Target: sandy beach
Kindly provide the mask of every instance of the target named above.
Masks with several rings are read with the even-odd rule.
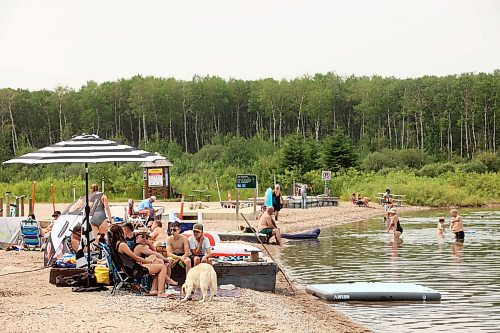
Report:
[[[168,329],[178,332],[202,331],[207,332],[362,332],[370,331],[351,320],[325,303],[300,290],[293,295],[281,274],[277,278],[277,293],[261,292],[238,288],[234,295],[223,295],[211,303],[201,305],[194,301],[182,303],[174,299],[160,299],[144,296],[140,297],[124,292],[114,297],[107,292],[75,293],[69,288],[59,288],[49,284],[49,269],[42,269],[42,254],[38,252],[21,252],[0,250],[0,324],[5,332],[60,332],[64,331],[81,332],[141,332]],[[281,211],[278,226],[286,232],[302,231],[317,227],[323,228],[344,223],[359,221],[375,216],[383,216],[383,210],[377,204],[375,208],[354,207],[349,203],[342,203],[337,207],[321,207],[305,209],[285,209]],[[207,230],[234,231],[245,221],[217,220],[204,220]],[[52,205],[37,203],[36,214],[41,217],[50,216]],[[279,263],[279,247],[268,246],[276,258]],[[426,209],[419,207],[401,207],[400,214],[410,210]],[[158,203],[168,208],[177,203]],[[18,274],[9,274],[30,270],[36,271]],[[66,205],[55,206],[62,210]],[[257,221],[251,221],[255,226]]]

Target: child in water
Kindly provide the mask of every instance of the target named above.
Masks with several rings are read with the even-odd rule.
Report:
[[[445,219],[444,217],[440,217],[438,221],[437,230],[438,236],[442,237],[445,229],[444,226]]]

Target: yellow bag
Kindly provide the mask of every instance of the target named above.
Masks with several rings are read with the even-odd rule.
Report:
[[[109,268],[106,266],[99,265],[97,266],[96,266],[94,271],[97,283],[109,285],[110,283],[109,273]]]

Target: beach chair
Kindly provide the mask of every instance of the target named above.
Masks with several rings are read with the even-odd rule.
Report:
[[[130,286],[132,290],[135,285],[140,292],[146,291],[144,286],[148,284],[148,278],[147,269],[136,269],[135,262],[125,262],[124,264],[123,258],[116,249],[111,248],[108,244],[100,243],[107,261],[110,272],[114,285],[111,294],[115,295],[117,290],[118,290],[124,286]],[[108,239],[112,239],[112,232],[108,231]]]
[[[31,250],[29,251],[37,250],[41,250],[42,246],[41,235],[41,228],[39,224],[36,220],[28,219],[20,221],[20,231],[22,239],[22,243],[25,250]]]

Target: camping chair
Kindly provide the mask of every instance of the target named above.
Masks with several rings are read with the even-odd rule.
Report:
[[[41,229],[39,224],[36,220],[29,219],[20,221],[20,230],[24,249],[29,250],[41,250],[42,246],[41,236]]]
[[[134,227],[143,226],[147,226],[147,222],[149,218],[149,214],[142,214],[134,210],[134,202],[131,198],[128,201],[128,206],[124,208],[125,210],[125,222],[130,222],[134,224]]]
[[[136,272],[126,265],[122,260],[122,258],[116,249],[111,248],[108,244],[100,243],[104,254],[108,262],[108,266],[114,282],[114,286],[111,293],[113,295],[115,295],[117,290],[126,285],[132,285],[136,284],[138,279],[140,285],[139,290],[144,291],[143,283],[144,283],[148,276],[145,270],[140,270]],[[112,231],[108,231],[108,239],[111,239],[112,235]]]

